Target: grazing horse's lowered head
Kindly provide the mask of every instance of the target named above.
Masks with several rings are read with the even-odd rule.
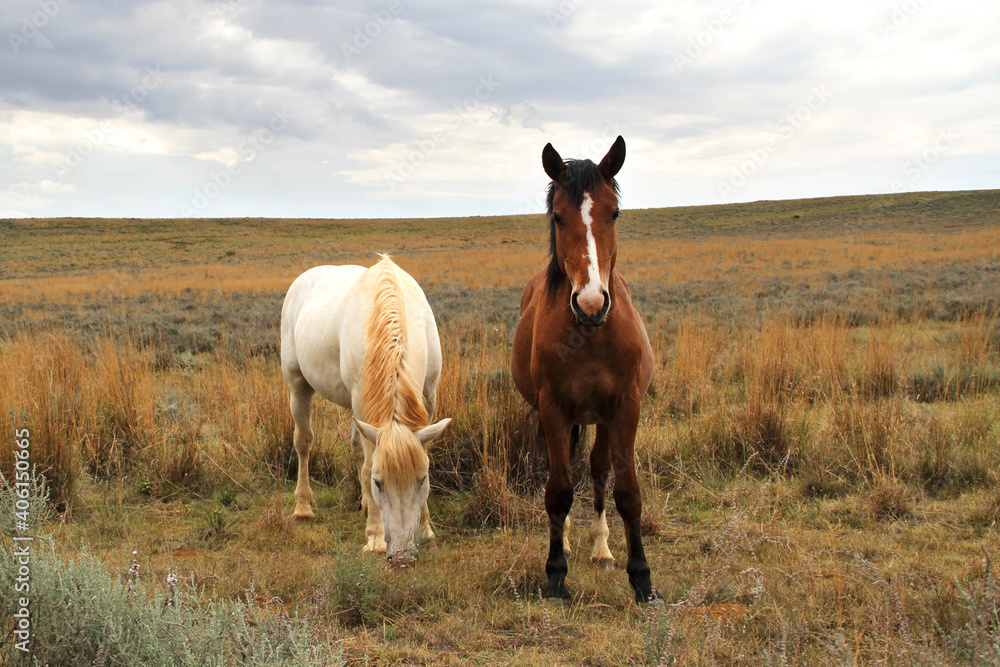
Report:
[[[550,262],[546,279],[550,295],[556,291],[562,280],[570,281],[570,307],[578,324],[587,327],[603,326],[613,305],[609,288],[609,280],[616,261],[616,236],[614,226],[619,214],[618,187],[614,177],[620,170],[625,160],[625,142],[620,135],[598,166],[588,159],[564,161],[550,143],[543,150],[542,157],[544,170],[552,180],[548,190],[547,203],[550,228]]]
[[[371,461],[371,497],[381,512],[387,558],[390,564],[403,565],[416,559],[419,534],[430,488],[428,473],[429,462],[425,446],[444,431],[452,420],[447,418],[415,431],[394,419],[379,429],[355,418],[355,424],[364,438],[375,445]]]

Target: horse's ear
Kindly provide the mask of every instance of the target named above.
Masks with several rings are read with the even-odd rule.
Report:
[[[377,444],[377,437],[378,429],[354,417],[354,423],[362,435],[373,444]]]
[[[551,143],[547,143],[542,152],[542,161],[544,170],[554,182],[561,182],[564,173],[566,168],[565,162],[554,148]]]
[[[440,435],[450,424],[452,420],[449,418],[445,418],[436,423],[425,427],[414,432],[420,443],[426,445],[432,440]]]
[[[624,162],[626,151],[625,140],[619,135],[610,149],[600,163],[599,168],[603,177],[610,183],[614,177],[620,170]]]

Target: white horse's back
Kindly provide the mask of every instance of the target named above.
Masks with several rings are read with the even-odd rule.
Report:
[[[329,400],[345,407],[351,408],[351,395],[341,378],[340,353],[347,296],[366,268],[360,266],[346,265],[342,266],[317,266],[303,273],[294,281],[286,294],[281,314],[281,352],[282,372],[291,389],[300,388],[303,382]]]
[[[442,364],[439,338],[433,314],[422,290],[412,277],[387,259],[369,268],[353,265],[313,267],[298,277],[287,292],[282,309],[281,326],[281,357],[283,374],[290,387],[303,381],[327,400],[351,409],[357,418],[365,420],[364,408],[360,404],[361,376],[365,355],[365,323],[372,307],[376,281],[381,271],[394,271],[406,313],[407,363],[417,377],[423,378],[423,392],[429,413],[433,413],[434,401]]]

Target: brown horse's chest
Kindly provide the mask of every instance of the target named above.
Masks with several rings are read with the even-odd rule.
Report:
[[[617,382],[611,382],[605,375],[595,375],[589,377],[583,376],[577,377],[552,390],[554,400],[562,405],[564,413],[573,424],[591,424],[612,421],[622,400],[627,393],[616,390]]]
[[[642,351],[634,346],[621,344],[610,331],[572,329],[567,336],[551,339],[547,345],[537,346],[533,358],[533,375],[537,378],[536,386],[544,387],[551,397],[577,416],[573,423],[585,424],[603,421],[612,413],[623,398],[631,394],[635,387],[635,379]]]
[[[606,324],[600,327],[584,327],[575,322],[568,307],[569,294],[560,293],[550,297],[543,292],[545,275],[541,273],[527,287],[523,315],[514,338],[512,372],[517,388],[533,407],[539,409],[541,399],[560,406],[560,410],[572,423],[587,424],[613,421],[623,402],[637,403],[648,382],[648,341],[628,298],[627,288],[617,275],[614,304]]]

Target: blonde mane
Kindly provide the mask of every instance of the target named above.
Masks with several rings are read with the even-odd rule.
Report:
[[[387,255],[382,255],[382,259],[370,270],[376,272],[373,302],[365,324],[365,357],[362,375],[362,407],[365,420],[379,429],[379,442],[374,455],[378,458],[385,477],[397,479],[413,479],[421,468],[426,469],[427,461],[426,452],[412,432],[427,425],[429,420],[420,385],[409,369],[406,358],[407,343],[405,306],[395,266]]]

